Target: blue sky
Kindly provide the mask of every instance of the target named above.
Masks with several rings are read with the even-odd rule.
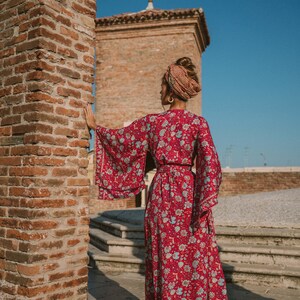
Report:
[[[267,166],[300,166],[300,17],[300,0],[204,0],[200,1],[184,0],[154,0],[154,7],[162,9],[191,8],[203,7],[211,39],[211,43],[202,56],[203,115],[208,121],[223,167],[242,167],[263,166],[266,162]],[[145,9],[148,0],[119,0],[101,1],[97,0],[97,17],[109,16],[127,12],[135,12]]]

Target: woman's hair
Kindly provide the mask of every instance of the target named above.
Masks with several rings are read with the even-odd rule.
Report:
[[[193,79],[198,83],[199,83],[199,79],[197,74],[195,70],[196,68],[192,61],[189,57],[181,57],[183,58],[179,58],[175,63],[177,65],[179,65],[183,67],[187,70],[189,76]]]
[[[199,79],[197,74],[195,70],[196,68],[192,61],[189,57],[181,57],[183,58],[179,58],[174,64],[182,67],[187,71],[187,75],[192,79],[196,81],[199,85]],[[172,92],[172,89],[170,85],[165,77],[165,73],[162,78],[162,81],[167,84],[167,92],[168,94]],[[181,100],[186,102],[188,100],[181,97],[177,94],[177,95]]]

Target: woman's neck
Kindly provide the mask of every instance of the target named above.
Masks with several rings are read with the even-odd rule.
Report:
[[[173,109],[178,109],[185,110],[186,108],[186,102],[183,101],[175,98],[173,103],[171,104],[169,108],[170,110]]]

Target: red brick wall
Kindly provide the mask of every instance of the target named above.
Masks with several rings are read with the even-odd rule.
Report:
[[[87,147],[89,138],[82,112],[82,108],[86,101],[93,101],[91,84],[93,80],[94,33],[95,0],[76,1],[32,0],[5,0],[0,3],[0,130],[0,299],[87,299],[87,255],[89,223],[88,208],[89,179],[87,179]]]
[[[260,192],[274,191],[283,189],[300,188],[300,168],[261,168],[259,169],[255,169],[244,171],[236,169],[228,170],[225,169],[223,172],[223,178],[221,187],[220,192],[220,196],[226,196],[244,194],[248,194]]]
[[[90,193],[89,210],[91,215],[93,215],[97,214],[102,211],[109,210],[115,210],[131,208],[135,208],[136,206],[136,202],[135,197],[131,198],[112,200],[114,201],[103,200],[99,200],[98,197],[98,186],[94,185],[90,187]]]

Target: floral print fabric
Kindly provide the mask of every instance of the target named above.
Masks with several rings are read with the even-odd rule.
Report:
[[[205,119],[185,110],[170,110],[160,114],[149,115],[134,122],[127,127],[120,129],[108,129],[98,126],[96,132],[96,150],[97,160],[96,181],[99,187],[99,199],[111,199],[132,196],[144,188],[144,175],[146,152],[150,151],[156,163],[157,172],[150,187],[145,215],[146,276],[145,287],[146,299],[211,300],[228,300],[225,280],[220,261],[211,211],[212,206],[216,205],[219,186],[221,182],[221,168],[208,125]],[[193,161],[196,157],[196,173],[192,172]]]

